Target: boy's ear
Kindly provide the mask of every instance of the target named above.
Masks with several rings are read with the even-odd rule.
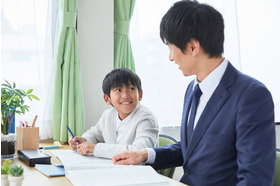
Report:
[[[139,95],[139,99],[137,100],[141,101],[143,96],[143,91],[140,91]]]
[[[103,95],[104,100],[107,105],[111,105],[111,101],[110,97],[106,94]]]

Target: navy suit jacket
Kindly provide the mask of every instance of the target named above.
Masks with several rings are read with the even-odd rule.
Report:
[[[275,149],[276,145],[275,135],[274,106],[271,94],[263,84],[256,80],[238,71],[229,62],[226,70],[219,84],[203,110],[189,143],[187,143],[187,111],[192,91],[194,81],[189,84],[185,96],[181,128],[181,141],[176,144],[153,148],[156,152],[156,157],[155,162],[152,166],[157,170],[170,167],[179,166],[183,166],[184,174],[181,179],[182,182],[192,186],[225,186],[229,185],[264,186],[269,186],[273,184],[275,169],[275,162],[276,154]]]

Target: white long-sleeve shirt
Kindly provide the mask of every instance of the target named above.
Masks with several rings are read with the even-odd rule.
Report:
[[[102,115],[97,124],[85,132],[82,136],[90,143],[96,144],[94,150],[94,154],[96,157],[111,158],[116,154],[120,153],[124,151],[133,150],[139,150],[145,148],[154,147],[158,146],[158,134],[159,132],[157,120],[150,110],[142,105],[138,105],[138,106],[135,110],[134,116],[131,119],[125,131],[117,140],[117,136],[116,132],[117,124],[116,116],[117,112],[115,108],[108,109],[104,111]]]

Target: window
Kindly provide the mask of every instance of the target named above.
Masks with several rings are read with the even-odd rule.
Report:
[[[56,10],[50,7],[58,6],[54,0],[44,0],[39,1],[29,0],[16,0],[12,1],[6,0],[1,0],[1,19],[2,23],[1,36],[2,40],[1,45],[1,82],[3,83],[5,79],[11,83],[15,82],[18,88],[20,88],[26,91],[31,88],[34,89],[33,94],[39,97],[40,101],[35,100],[32,102],[28,99],[25,100],[26,104],[30,106],[29,110],[31,110],[24,115],[15,115],[15,124],[18,126],[19,121],[26,121],[31,124],[36,115],[38,115],[36,126],[40,127],[40,135],[42,135],[42,130],[46,132],[51,130],[45,128],[43,124],[47,118],[45,111],[46,106],[48,102],[47,97],[51,75],[50,73],[52,68],[52,43],[54,40],[53,33],[55,22],[52,20],[56,20]],[[50,14],[50,10],[53,10],[52,14]]]

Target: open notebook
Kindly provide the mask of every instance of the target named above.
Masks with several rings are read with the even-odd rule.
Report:
[[[95,185],[110,186],[143,185],[168,185],[169,181],[163,177],[158,174],[153,168],[149,166],[145,166],[137,165],[136,166],[130,165],[114,165],[111,159],[106,159],[94,157],[92,153],[86,156],[83,156],[78,153],[74,152],[70,150],[51,150],[50,152],[60,159],[64,167],[65,171],[65,175],[74,186],[82,185],[85,186],[89,185],[90,186]]]

